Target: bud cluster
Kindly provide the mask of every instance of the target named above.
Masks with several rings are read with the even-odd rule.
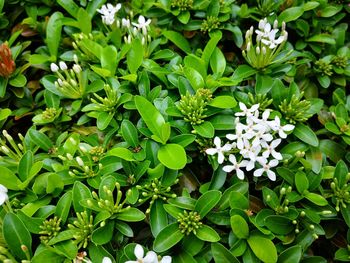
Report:
[[[178,218],[177,220],[179,224],[179,228],[181,232],[187,235],[189,235],[192,231],[195,235],[197,230],[198,229],[203,226],[202,225],[201,218],[198,212],[194,211],[186,212],[188,211],[184,210],[183,213],[179,213]]]
[[[246,61],[253,67],[258,69],[262,69],[276,62],[274,60],[279,53],[286,42],[288,37],[288,34],[285,28],[287,26],[283,21],[282,25],[282,29],[279,37],[275,37],[279,30],[278,27],[278,21],[276,20],[274,21],[273,26],[266,19],[260,20],[259,25],[257,30],[255,30],[256,36],[255,45],[253,42],[254,33],[254,29],[253,25],[246,33],[245,38],[246,46],[242,53]]]
[[[88,215],[87,211],[83,211],[85,212],[78,212],[76,213],[77,219],[72,223],[74,224],[68,224],[68,228],[75,231],[74,235],[73,236],[78,247],[79,248],[84,247],[82,248],[86,248],[91,238],[92,233],[94,229],[93,219],[93,215]]]

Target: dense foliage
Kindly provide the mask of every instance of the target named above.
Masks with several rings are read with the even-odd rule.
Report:
[[[253,262],[317,263],[350,260],[350,175],[348,167],[350,163],[350,97],[347,91],[350,76],[349,23],[350,2],[346,0],[247,0],[134,0],[121,2],[101,0],[0,0],[0,128],[2,132],[0,142],[0,261],[5,262],[89,262],[216,263]]]

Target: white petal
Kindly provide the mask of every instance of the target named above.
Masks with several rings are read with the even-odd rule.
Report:
[[[268,150],[267,150],[263,152],[262,156],[267,159],[270,155],[270,151]]]
[[[247,109],[246,105],[244,103],[240,102],[239,101],[239,106],[242,111],[246,111]]]
[[[143,259],[144,254],[144,250],[142,246],[138,244],[135,246],[134,253],[137,259],[141,260],[142,259]]]
[[[279,161],[275,159],[273,159],[269,162],[269,166],[272,167],[274,167],[278,165]]]
[[[8,190],[4,185],[0,184],[0,192],[7,193],[8,191]]]
[[[282,156],[279,152],[273,151],[271,153],[274,158],[278,160],[282,160],[284,158]]]
[[[276,174],[272,171],[268,170],[267,173],[268,178],[273,181],[277,180],[276,179]]]
[[[102,263],[112,263],[112,260],[108,257],[104,257],[102,261]]]
[[[232,140],[236,140],[237,139],[237,135],[233,134],[227,134],[226,137],[227,139]]]
[[[249,161],[248,163],[247,161],[246,169],[247,171],[251,171],[255,166],[255,162],[253,161]]]
[[[225,171],[227,173],[229,173],[233,171],[234,170],[234,166],[232,165],[227,165],[222,168],[224,172]]]
[[[221,147],[221,139],[220,138],[216,136],[214,139],[214,144],[217,148]]]
[[[237,164],[236,158],[235,155],[231,154],[229,156],[229,160],[233,165]]]
[[[268,109],[264,111],[262,115],[263,120],[267,120],[268,119],[270,114],[270,110]]]
[[[209,148],[208,150],[207,148],[205,152],[209,155],[214,155],[218,153],[217,149],[215,148]]]
[[[267,133],[268,134],[265,134],[262,136],[263,140],[268,141],[272,141],[273,140],[273,136],[271,134]]]
[[[281,142],[283,140],[279,139],[277,139],[271,142],[271,146],[272,148],[276,148]]]
[[[244,172],[242,170],[238,169],[236,171],[237,177],[241,180],[245,179],[244,178]]]
[[[259,156],[261,157],[258,157],[256,158],[260,165],[265,165],[267,163],[267,159],[263,157]]]
[[[169,256],[165,256],[161,259],[160,263],[171,263],[172,262],[172,258]]]
[[[256,170],[255,170],[253,175],[256,177],[260,177],[264,171],[265,170],[261,168]]]
[[[3,205],[8,198],[7,194],[1,193],[0,194],[0,206]]]
[[[250,109],[251,112],[254,112],[259,109],[259,104],[256,104],[252,105],[252,107]]]
[[[287,138],[287,135],[281,128],[278,133],[281,139],[282,138],[284,139]]]
[[[124,263],[139,263],[139,261],[127,261]]]
[[[294,125],[288,124],[286,125],[281,128],[285,131],[292,131],[294,129]]]
[[[218,152],[218,163],[221,164],[224,162],[224,156],[222,152]]]
[[[271,31],[271,27],[270,23],[266,23],[264,27],[264,31],[266,32],[270,32]]]
[[[232,149],[232,145],[230,144],[226,144],[220,149],[224,152],[227,152],[231,150]]]
[[[147,253],[144,259],[143,258],[143,263],[153,263],[158,261],[157,259],[157,255],[154,251],[151,251],[147,252]]]

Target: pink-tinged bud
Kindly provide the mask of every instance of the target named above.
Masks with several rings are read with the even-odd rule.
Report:
[[[15,71],[15,63],[13,59],[12,58],[12,54],[10,49],[6,43],[4,43],[0,45],[0,76],[7,78],[8,77]]]

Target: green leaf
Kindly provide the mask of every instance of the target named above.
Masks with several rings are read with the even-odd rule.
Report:
[[[329,34],[324,33],[320,34],[314,35],[313,36],[305,40],[308,42],[312,42],[325,43],[333,45],[337,43],[336,42],[333,36]]]
[[[222,195],[220,191],[216,190],[211,190],[206,192],[197,200],[194,210],[198,212],[201,218],[204,218],[217,204],[220,200]]]
[[[255,74],[256,72],[256,70],[251,67],[247,65],[239,65],[234,72],[233,76],[232,77],[233,80],[242,80],[251,76]]]
[[[197,89],[203,88],[205,87],[205,83],[203,78],[201,74],[195,69],[191,67],[185,67],[184,72],[185,75],[194,90],[199,90]]]
[[[26,152],[25,153],[22,157],[18,165],[18,174],[21,181],[24,181],[29,177],[31,168],[33,166],[34,162],[34,158],[33,154],[30,150]]]
[[[191,52],[191,47],[187,40],[184,37],[184,36],[177,32],[173,31],[164,31],[163,34],[166,38],[172,42],[183,51],[188,54],[192,53]]]
[[[214,74],[215,74],[219,77],[220,77],[224,74],[226,67],[226,60],[223,53],[222,52],[218,47],[216,47],[210,58],[210,66]]]
[[[162,128],[165,123],[164,117],[161,114],[153,104],[143,97],[141,96],[135,96],[135,105],[143,120],[146,124],[150,131],[155,135],[161,139],[162,139]]]
[[[97,117],[97,125],[98,129],[102,130],[106,129],[112,120],[114,116],[115,115],[111,112],[107,112],[103,111],[99,113]]]
[[[261,236],[257,235],[251,235],[247,240],[250,247],[255,255],[262,261],[268,263],[272,263],[277,262],[277,252],[276,248],[274,244],[271,240]]]
[[[321,17],[325,17],[326,18],[331,17],[335,15],[342,10],[343,6],[341,5],[328,5],[326,6],[318,11],[317,10],[317,15]]]
[[[194,125],[193,127],[197,134],[206,138],[213,138],[215,134],[215,131],[213,126],[210,122],[206,121],[204,121],[204,122],[198,125]]]
[[[160,233],[157,235],[153,244],[154,251],[160,253],[165,251],[169,249],[178,243],[184,236],[184,234],[180,231],[178,223],[173,223],[162,229]]]
[[[164,202],[162,200],[156,199],[151,207],[150,216],[150,223],[151,231],[154,237],[158,235],[160,231],[168,225],[168,220],[166,212],[163,206]]]
[[[114,222],[112,221],[107,221],[105,225],[96,229],[92,232],[91,239],[92,242],[97,245],[102,245],[106,244],[111,241],[114,231]]]
[[[131,48],[127,54],[127,65],[129,70],[131,74],[135,74],[140,66],[141,66],[143,59],[143,46],[140,39],[139,38],[135,38],[132,43],[131,46]]]
[[[206,67],[208,66],[209,62],[215,51],[216,50],[218,49],[217,46],[218,43],[222,37],[222,33],[219,31],[218,31],[219,33],[212,36],[206,45],[203,51],[202,55],[201,59],[202,58],[206,65]],[[226,66],[226,62],[224,59],[224,67]],[[222,65],[219,66],[222,67]]]
[[[126,119],[124,119],[121,124],[121,132],[124,139],[129,145],[133,147],[137,147],[139,145],[138,134],[136,127],[133,124],[133,123]]]
[[[3,220],[3,236],[6,242],[13,254],[17,257],[21,259],[27,259],[26,254],[22,251],[21,246],[26,246],[30,255],[32,254],[31,250],[32,240],[31,236],[28,230],[20,219],[15,214],[11,213],[7,213]]]
[[[348,168],[346,164],[343,160],[340,160],[337,164],[335,168],[334,175],[335,179],[336,177],[338,181],[338,186],[341,190],[343,187],[346,183],[348,179],[347,180],[348,174]]]
[[[115,222],[115,227],[119,232],[128,237],[133,237],[134,235],[132,228],[127,224],[121,221],[117,220]]]
[[[65,223],[68,217],[70,210],[73,196],[72,191],[69,191],[60,197],[60,198],[57,204],[55,212],[55,215],[61,219],[63,224]]]
[[[83,8],[79,8],[78,14],[77,15],[77,19],[79,27],[82,32],[87,35],[90,33],[91,33],[92,27],[91,19],[88,13]]]
[[[295,127],[293,133],[294,135],[302,141],[312,146],[316,147],[320,144],[316,135],[311,129],[311,128],[302,123],[298,123]]]
[[[219,243],[211,243],[211,249],[213,257],[215,261],[215,263],[239,263],[240,261],[235,257],[233,255],[230,251],[221,244]]]
[[[289,218],[288,218],[284,216],[274,215],[270,215],[265,218],[264,223],[268,228],[270,230],[274,233],[278,235],[286,235],[290,233],[290,232],[294,230],[294,226]]]
[[[304,10],[302,6],[297,6],[299,7],[291,7],[284,10],[278,17],[279,24],[280,24],[284,21],[285,23],[296,20],[297,19],[304,13]]]
[[[257,74],[256,77],[255,93],[258,94],[264,94],[268,93],[271,89],[273,84],[273,78],[267,75]]]
[[[167,144],[161,146],[158,151],[157,156],[160,162],[165,166],[170,169],[177,170],[184,168],[187,162],[186,152],[185,151],[183,147],[177,144]]]
[[[6,108],[4,109],[0,109],[0,121],[7,119],[11,114],[12,112],[10,109]]]
[[[201,240],[209,242],[218,242],[220,239],[220,237],[218,233],[212,228],[206,225],[202,225],[201,227],[196,230],[195,235],[197,237]]]
[[[73,0],[57,0],[57,3],[63,7],[69,14],[75,18],[76,18],[77,15],[79,10],[79,6],[75,4]]]
[[[142,221],[144,218],[145,220],[145,215],[143,212],[136,208],[131,207],[126,209],[125,209],[118,213],[117,215],[117,219],[128,222],[135,222]]]
[[[302,256],[302,250],[300,246],[299,245],[295,245],[295,246],[290,247],[285,250],[279,255],[277,263],[299,263]]]
[[[342,145],[335,142],[331,140],[321,140],[319,145],[319,149],[328,157],[334,162],[338,162],[341,158],[342,159],[346,152],[346,151]]]
[[[317,205],[320,206],[326,206],[328,203],[326,199],[322,196],[314,193],[307,193],[305,196],[305,198]]]
[[[309,182],[307,178],[305,173],[301,171],[297,171],[295,175],[295,184],[297,189],[299,193],[303,195],[305,191],[309,188]]]
[[[39,146],[42,149],[48,152],[53,146],[53,144],[49,138],[43,133],[33,129],[30,129],[29,132],[29,136],[31,140],[34,144]]]
[[[231,96],[217,96],[211,101],[210,101],[209,105],[213,107],[225,109],[234,108],[237,104],[236,100]]]
[[[51,56],[56,60],[57,56],[58,49],[60,42],[61,38],[62,20],[61,20],[63,16],[60,12],[56,12],[51,15],[47,24],[46,31],[46,43],[49,50]]]
[[[230,222],[232,230],[236,237],[240,239],[247,239],[249,235],[249,227],[246,221],[242,216],[238,215],[234,215],[230,217]]]
[[[62,263],[64,259],[64,256],[61,256],[54,252],[47,249],[43,249],[45,250],[38,251],[31,260],[32,263],[41,263],[45,262],[56,263]]]
[[[127,148],[117,147],[108,151],[108,155],[110,155],[118,157],[123,159],[127,161],[135,161],[135,159],[133,157],[133,153],[129,150]]]
[[[85,210],[83,206],[80,203],[81,200],[87,199],[91,198],[92,200],[92,195],[89,188],[85,185],[82,183],[78,181],[76,181],[73,186],[73,205],[75,212],[82,212]]]
[[[58,243],[54,246],[55,250],[56,251],[60,254],[64,255],[65,257],[70,259],[72,260],[76,258],[78,251],[78,250],[77,246],[73,240],[69,240],[65,241]]]
[[[20,190],[19,186],[21,183],[21,182],[15,174],[14,172],[4,166],[0,166],[0,175],[1,173],[0,179],[0,183],[10,190]]]
[[[15,78],[11,78],[9,82],[9,84],[15,87],[19,87],[20,88],[25,86],[27,82],[27,81],[26,77],[22,74],[18,74]]]

